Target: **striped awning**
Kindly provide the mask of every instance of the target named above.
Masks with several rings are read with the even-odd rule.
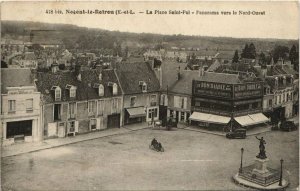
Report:
[[[191,116],[189,118],[190,120],[203,122],[212,123],[222,124],[226,124],[230,121],[230,117],[221,116],[213,114],[209,114],[200,112],[193,112]]]
[[[131,118],[142,117],[146,115],[146,113],[144,107],[139,107],[135,108],[128,108],[126,109],[130,116],[128,117]]]
[[[257,113],[255,114],[248,115],[237,117],[234,118],[236,122],[237,121],[241,126],[247,126],[254,125],[267,122],[270,120],[263,114],[261,113]]]

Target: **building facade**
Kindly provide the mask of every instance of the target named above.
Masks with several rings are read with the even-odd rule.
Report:
[[[43,95],[43,104],[42,109],[44,136],[45,138],[56,137],[64,137],[70,135],[74,135],[103,129],[120,127],[121,123],[122,93],[114,70],[90,70],[74,72],[66,71],[59,71],[53,70],[57,72],[42,73],[38,73],[37,82],[37,86]]]
[[[262,114],[263,90],[263,82],[257,79],[253,78],[242,79],[239,75],[234,74],[214,73],[204,72],[200,80],[193,80],[193,88],[192,109],[193,113],[190,118],[192,123],[200,126],[225,130],[238,128],[239,127],[248,127],[267,122],[269,120]]]
[[[118,78],[122,89],[124,98],[123,107],[124,125],[135,123],[144,122],[149,122],[159,120],[159,82],[154,73],[149,63],[141,62],[130,63],[128,62],[123,62],[116,65],[117,69],[116,68]]]
[[[11,144],[18,141],[33,142],[37,142],[42,140],[41,118],[40,113],[40,94],[37,90],[34,83],[31,73],[29,69],[1,69],[1,82],[2,80],[1,87],[1,113],[2,131],[3,145]]]

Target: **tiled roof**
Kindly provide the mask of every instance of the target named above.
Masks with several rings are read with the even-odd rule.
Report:
[[[30,86],[34,86],[33,78],[32,78],[30,69],[24,69],[20,68],[16,69],[4,68],[6,69],[1,69],[1,93],[3,94],[7,93],[7,87],[11,87]]]
[[[22,59],[27,60],[36,60],[36,56],[35,56],[34,52],[27,52],[25,53],[24,54],[24,58]]]
[[[293,84],[290,83],[290,77],[286,77],[286,85],[284,85],[283,80],[283,76],[279,77],[281,76],[277,76],[278,80],[278,87],[276,88],[280,89],[284,89],[288,86],[292,86]],[[266,77],[265,80],[267,84],[271,87],[271,89],[275,88],[275,77],[271,77],[273,76],[269,77]]]
[[[168,60],[170,61],[165,61],[161,64],[162,76],[162,85],[161,90],[165,91],[167,90],[167,86],[170,87],[174,84],[177,80],[178,67],[180,67],[181,72],[182,71],[185,69],[186,65],[185,63],[181,63],[174,61],[172,61]]]
[[[208,72],[212,72],[216,71],[217,68],[220,67],[221,64],[220,63],[218,60],[215,60],[211,66],[207,69]]]
[[[81,72],[81,81],[77,80],[77,77],[74,72],[67,71],[54,73],[49,72],[47,73],[37,73],[37,77],[38,81],[36,82],[38,90],[43,94],[45,102],[49,103],[54,102],[54,92],[50,89],[54,86],[58,86],[62,89],[61,96],[61,101],[68,101],[75,100],[77,101],[93,99],[100,99],[104,97],[109,97],[113,96],[111,87],[109,87],[108,82],[118,83],[118,95],[122,94],[117,78],[113,70],[102,70],[102,79],[100,82],[99,78],[100,70],[85,70]],[[69,98],[69,90],[65,88],[68,85],[77,86],[76,94],[76,98]],[[102,84],[104,87],[104,96],[99,97],[98,93],[98,89],[94,88],[94,84]]]
[[[127,62],[117,63],[117,74],[119,78],[121,85],[122,89],[124,92],[124,94],[131,94],[142,93],[142,90],[139,84],[140,81],[147,83],[147,92],[154,92],[159,91],[160,87],[159,82],[154,72],[151,68],[149,63],[141,62],[129,63]]]
[[[204,75],[199,78],[200,81],[214,82],[217,83],[236,84],[241,83],[240,78],[239,80],[239,75],[235,74],[220,73],[208,72],[204,72]]]
[[[199,76],[199,71],[198,71],[185,70],[180,72],[180,76],[179,80],[176,80],[173,85],[168,88],[168,91],[174,93],[179,94],[183,94],[192,95],[192,81],[195,80],[201,79]]]
[[[295,71],[287,65],[273,65],[273,69],[272,71],[272,67],[268,67],[267,74],[268,76],[279,75],[290,74],[295,75],[298,73]]]
[[[219,51],[217,55],[216,56],[217,59],[224,59],[231,60],[234,56],[235,51]]]

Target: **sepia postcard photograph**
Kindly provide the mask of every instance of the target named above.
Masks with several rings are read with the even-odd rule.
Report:
[[[218,191],[263,190],[299,190],[299,1],[128,1],[12,1],[0,2],[1,60],[0,78],[1,86],[0,113],[1,163],[1,191],[13,191],[140,190],[214,190]]]

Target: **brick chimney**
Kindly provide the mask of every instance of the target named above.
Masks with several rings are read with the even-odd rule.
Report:
[[[181,74],[180,67],[179,65],[177,72],[177,79],[178,81],[181,77]]]

